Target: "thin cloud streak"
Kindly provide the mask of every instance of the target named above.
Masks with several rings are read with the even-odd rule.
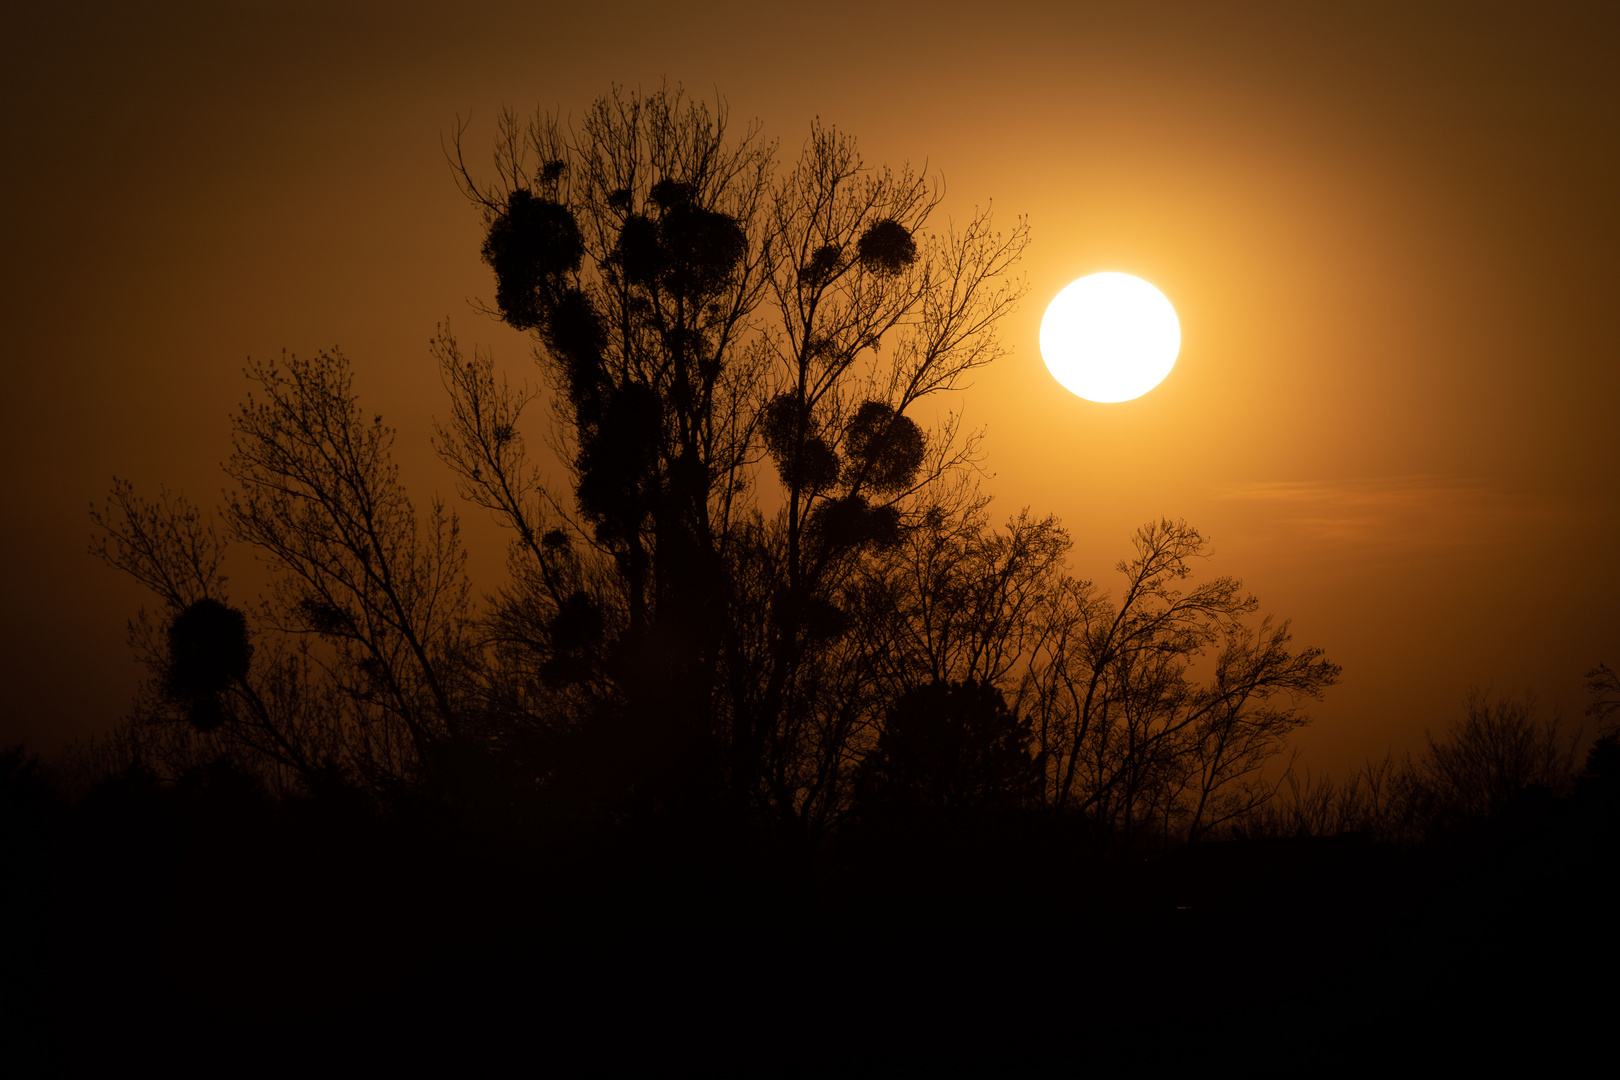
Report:
[[[1220,486],[1214,490],[1220,499],[1247,504],[1260,515],[1267,529],[1322,547],[1355,548],[1371,553],[1426,553],[1454,549],[1475,549],[1510,542],[1566,516],[1565,511],[1546,499],[1509,491],[1488,480],[1424,474],[1405,476],[1328,481],[1262,481]]]

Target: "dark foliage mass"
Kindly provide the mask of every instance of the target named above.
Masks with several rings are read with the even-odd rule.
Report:
[[[926,437],[919,425],[908,417],[896,414],[890,406],[880,401],[868,401],[861,404],[849,422],[847,436],[852,469],[851,486],[867,487],[876,492],[888,494],[904,491],[912,485],[925,460]]]
[[[862,234],[858,243],[859,258],[866,268],[880,277],[891,277],[901,273],[918,259],[916,244],[910,231],[900,222],[891,217],[872,222]]]
[[[679,302],[701,304],[722,290],[745,253],[746,239],[736,219],[727,214],[697,205],[695,187],[666,179],[655,184],[649,194],[659,211],[657,218],[632,215],[621,228],[617,256],[627,281],[642,287],[663,287]]]
[[[229,717],[229,708],[221,698],[232,683],[246,681],[253,652],[245,613],[215,600],[205,598],[195,601],[174,617],[168,628],[168,662],[165,674],[165,690],[184,710],[187,718],[198,731],[206,732],[219,728]]]
[[[252,655],[245,613],[218,601],[205,598],[193,603],[175,616],[168,629],[170,660],[167,676],[168,690],[179,696],[192,697],[222,693],[232,681],[247,678]]]
[[[839,476],[840,462],[837,454],[815,427],[803,400],[794,393],[781,393],[772,398],[761,412],[761,432],[766,446],[784,484],[817,494],[831,488]]]
[[[513,191],[502,214],[491,224],[482,252],[484,260],[496,271],[497,303],[504,317],[515,327],[529,329],[541,326],[548,300],[554,301],[562,277],[578,270],[584,247],[578,225],[567,208],[523,190]]]

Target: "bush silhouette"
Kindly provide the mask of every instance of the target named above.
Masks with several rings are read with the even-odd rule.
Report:
[[[1032,737],[1028,721],[1019,719],[1007,706],[1001,691],[992,685],[976,680],[961,682],[933,682],[901,696],[887,713],[885,728],[874,753],[866,760],[858,784],[858,797],[866,810],[897,809],[952,812],[972,812],[1019,806],[1037,794],[1041,776],[1038,764],[1029,751]]]

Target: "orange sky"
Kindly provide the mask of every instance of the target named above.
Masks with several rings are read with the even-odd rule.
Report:
[[[12,464],[0,599],[0,740],[39,744],[107,728],[127,703],[137,675],[123,644],[123,621],[144,597],[87,556],[88,508],[117,475],[206,497],[218,492],[243,358],[339,345],[357,363],[363,399],[398,427],[404,476],[418,497],[454,489],[426,442],[443,394],[425,344],[443,318],[523,372],[528,340],[473,313],[467,299],[492,293],[476,217],[457,194],[439,149],[457,114],[472,113],[471,146],[487,146],[499,105],[578,112],[613,82],[724,94],[738,122],[758,116],[791,158],[816,115],[858,135],[869,162],[911,161],[945,177],[948,211],[962,218],[983,202],[1031,220],[1030,299],[1003,329],[1013,351],[959,401],[986,436],[998,508],[1056,512],[1075,534],[1074,570],[1104,582],[1134,526],[1153,516],[1186,517],[1215,539],[1214,572],[1236,575],[1346,671],[1301,742],[1311,765],[1330,768],[1412,742],[1455,715],[1470,687],[1533,691],[1578,717],[1584,670],[1620,658],[1620,378],[1615,337],[1620,175],[1620,17],[1598,6],[1347,4],[821,4],[782,13],[758,4],[617,5],[574,16],[551,4],[442,6],[295,4],[172,5],[159,15],[94,4],[65,14],[8,16],[0,75],[7,157],[0,183],[7,458]],[[1044,303],[1070,280],[1101,269],[1152,280],[1179,310],[1182,357],[1166,383],[1136,402],[1098,406],[1068,395],[1046,373],[1035,344]],[[488,589],[501,569],[499,536],[470,513],[474,583]]]

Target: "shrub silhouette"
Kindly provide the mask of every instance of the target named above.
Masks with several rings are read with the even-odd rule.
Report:
[[[1030,751],[1032,735],[1028,721],[1019,719],[1007,706],[1001,691],[991,684],[974,680],[962,682],[935,682],[903,694],[887,712],[885,727],[874,753],[865,762],[858,783],[858,797],[865,809],[897,809],[969,812],[1018,806],[1036,795],[1042,774]]]

